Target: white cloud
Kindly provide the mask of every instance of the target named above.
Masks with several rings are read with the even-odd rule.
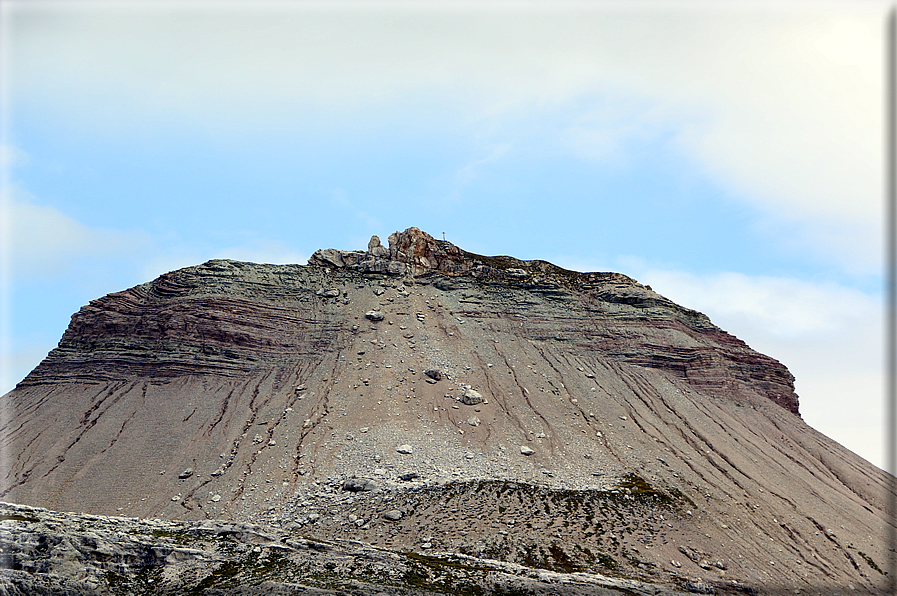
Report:
[[[7,144],[0,143],[0,169],[7,171],[10,168],[27,164],[29,161],[29,156],[26,152],[15,146]]]
[[[640,274],[643,279],[658,291],[676,301],[682,300],[698,309],[705,308],[715,313],[720,320],[736,321],[744,326],[774,337],[813,337],[845,331],[881,309],[881,301],[857,290],[832,283],[819,284],[797,279],[766,276],[750,276],[739,273],[726,272],[707,277],[672,271],[648,270]]]
[[[587,158],[624,164],[628,143],[664,136],[737,197],[792,225],[790,242],[853,271],[870,272],[880,268],[882,63],[886,2],[796,3],[494,3],[484,6],[443,2],[421,4],[389,3],[145,3],[18,3],[8,14],[12,105],[39,105],[60,117],[75,114],[80,125],[112,134],[131,134],[135,127],[157,127],[162,123],[199,127],[215,134],[231,134],[242,126],[296,127],[337,126],[355,129],[389,113],[391,118],[424,118],[457,130],[459,124],[487,138],[496,118],[506,120],[510,129],[525,130],[535,115],[572,108],[571,121],[555,123],[558,147]]]
[[[883,447],[883,308],[880,296],[871,295],[833,283],[814,283],[803,280],[727,273],[705,276],[681,272],[645,269],[637,274],[640,281],[679,304],[706,313],[715,324],[749,344],[753,348],[782,362],[795,376],[802,417],[812,426],[879,466],[884,466]]]
[[[119,256],[135,253],[149,244],[148,235],[142,232],[124,232],[87,226],[54,207],[34,203],[32,195],[8,186],[5,190],[6,229],[7,234],[8,266],[12,277],[16,279],[34,279],[69,272],[78,261],[85,258]]]

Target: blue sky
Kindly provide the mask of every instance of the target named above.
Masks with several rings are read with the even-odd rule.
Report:
[[[546,259],[567,268],[624,272],[685,306],[706,312],[716,324],[784,363],[795,374],[805,420],[878,465],[882,465],[882,218],[884,2],[484,2],[62,2],[2,1],[3,305],[0,390],[8,391],[56,345],[72,314],[91,299],[147,281],[167,271],[221,257],[262,262],[304,262],[316,248],[364,249],[369,237],[416,226],[474,252]]]

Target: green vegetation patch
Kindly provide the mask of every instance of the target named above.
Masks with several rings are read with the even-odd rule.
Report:
[[[583,570],[556,542],[552,542],[548,549],[554,563],[554,571],[561,571],[565,573],[573,573]]]
[[[887,575],[887,572],[881,570],[879,566],[875,562],[874,560],[862,551],[857,551],[858,553],[872,569],[883,575]]]
[[[671,502],[672,500],[669,495],[653,487],[645,480],[634,473],[629,473],[622,478],[619,487],[623,489],[628,489],[633,496],[647,497],[654,497],[663,502]],[[683,497],[682,492],[676,491]]]

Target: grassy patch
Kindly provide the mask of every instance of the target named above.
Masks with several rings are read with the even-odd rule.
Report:
[[[865,561],[869,566],[880,574],[887,575],[887,572],[881,570],[878,565],[874,561],[874,560],[862,551],[857,551],[858,553]]]
[[[555,542],[552,542],[548,549],[554,563],[554,571],[561,571],[565,573],[572,573],[581,571],[581,567]]]
[[[185,530],[174,530],[156,529],[151,532],[150,535],[155,538],[160,538],[167,539],[171,542],[181,545],[192,545],[201,539],[198,536]]]

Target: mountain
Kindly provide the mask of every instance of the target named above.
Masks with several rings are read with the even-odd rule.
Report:
[[[789,370],[712,324],[706,316],[676,304],[623,274],[570,272],[547,262],[475,255],[412,227],[390,236],[387,248],[374,236],[366,251],[318,250],[305,265],[265,265],[217,259],[93,301],[75,314],[58,347],[2,400],[0,499],[22,505],[97,515],[256,524],[316,541],[354,541],[395,552],[448,553],[561,572],[603,574],[681,590],[771,594],[838,590],[853,593],[886,593],[894,478],[803,423]]]

